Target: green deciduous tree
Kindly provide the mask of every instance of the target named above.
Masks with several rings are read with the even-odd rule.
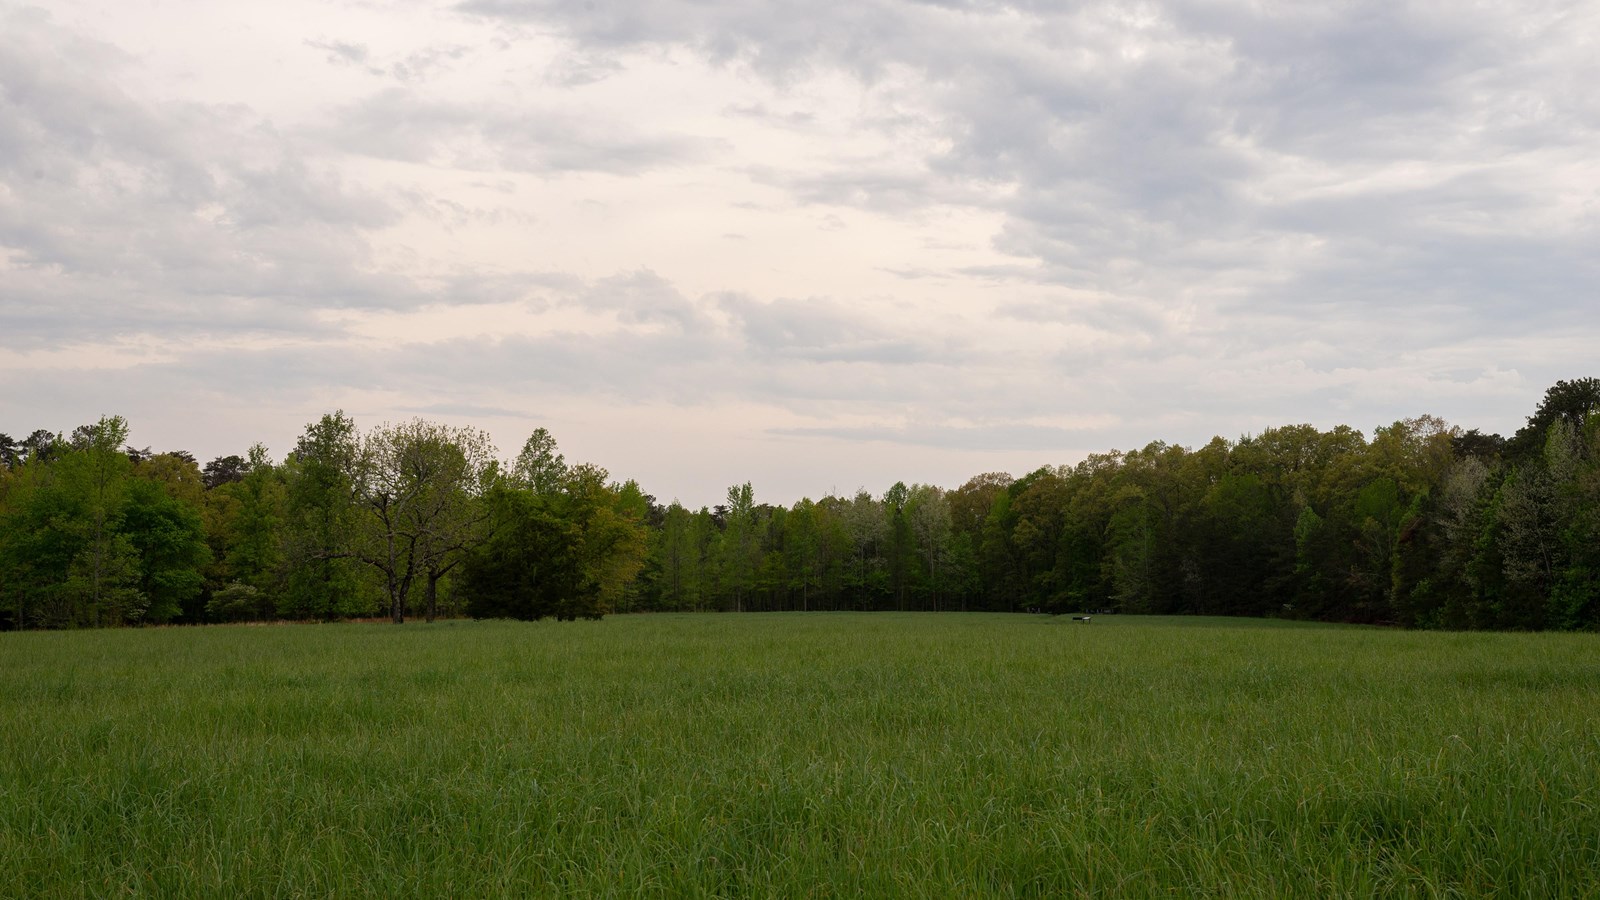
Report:
[[[654,550],[656,563],[658,604],[661,608],[677,610],[702,610],[706,601],[706,556],[715,531],[709,512],[703,509],[698,514],[692,513],[675,500],[667,507]]]
[[[330,619],[365,612],[368,605],[361,599],[361,588],[350,549],[358,522],[357,494],[353,476],[359,457],[359,439],[354,422],[340,410],[309,424],[283,465],[286,515],[284,549],[287,572],[278,606],[279,614],[293,618]]]
[[[171,495],[160,481],[136,477],[130,484],[121,526],[137,557],[137,586],[143,606],[142,621],[158,623],[168,622],[186,614],[197,619],[201,611],[194,603],[200,599],[204,581],[202,572],[212,556],[206,541],[199,506]]]
[[[950,507],[943,490],[933,485],[915,485],[909,489],[905,509],[905,517],[922,564],[920,571],[926,573],[925,591],[929,607],[934,611],[941,610],[941,598],[947,590],[947,576],[950,565],[949,554],[952,529]]]
[[[599,618],[604,614],[598,585],[587,579],[581,559],[583,539],[577,524],[558,515],[551,498],[528,491],[504,486],[493,490],[487,499],[492,525],[490,537],[467,552],[462,567],[462,586],[468,596],[467,611],[474,618],[511,618],[529,620],[553,617],[560,619]]]
[[[1520,463],[1537,460],[1544,450],[1551,426],[1558,422],[1564,422],[1576,432],[1583,429],[1591,416],[1600,412],[1600,378],[1589,377],[1570,380],[1561,380],[1547,390],[1537,409],[1507,443],[1506,451],[1513,461]]]
[[[198,595],[202,569],[209,556],[197,506],[187,489],[198,489],[198,472],[190,483],[191,461],[168,455],[147,457],[136,466],[123,450],[129,427],[121,417],[109,416],[74,430],[72,441],[52,441],[50,453],[33,453],[8,479],[5,503],[0,509],[0,579],[11,623],[16,627],[89,627],[169,621],[184,612],[184,604]]]
[[[873,608],[884,589],[884,569],[881,550],[888,531],[888,520],[882,503],[875,499],[863,488],[841,507],[841,514],[852,557],[852,563],[846,585],[852,596],[851,607],[862,610]]]
[[[349,553],[382,575],[391,621],[403,624],[413,584],[421,577],[427,587],[426,608],[430,621],[436,613],[437,583],[479,539],[489,514],[479,500],[498,475],[493,446],[484,432],[450,427],[418,419],[402,424],[375,428],[361,440],[358,453],[351,458],[350,477],[359,511]]]
[[[552,495],[560,491],[568,479],[568,468],[555,440],[546,428],[539,427],[529,436],[512,467],[510,476],[520,487],[541,495]]]
[[[266,448],[258,443],[249,448],[247,465],[240,479],[214,490],[230,490],[237,503],[237,512],[230,524],[230,539],[226,561],[230,578],[251,586],[268,598],[279,589],[284,562],[283,527],[287,514],[287,494],[282,472],[270,459]]]
[[[591,464],[568,468],[558,490],[544,493],[526,479],[509,479],[491,488],[486,498],[490,525],[488,537],[465,551],[462,567],[462,586],[468,597],[467,609],[471,616],[537,619],[552,616],[559,619],[598,618],[607,613],[642,567],[645,554],[644,522],[639,519],[642,497],[635,486],[608,484],[605,470]]]
[[[70,446],[55,464],[59,486],[66,496],[71,511],[51,524],[70,534],[76,547],[60,590],[65,624],[99,626],[137,622],[143,619],[147,600],[138,588],[138,564],[135,546],[121,527],[133,464],[120,449],[127,439],[128,427],[121,417],[111,416],[75,430]]]
[[[724,528],[719,545],[719,558],[723,586],[729,592],[735,612],[743,610],[751,592],[755,587],[762,556],[760,538],[758,534],[753,490],[749,482],[730,487],[727,492],[727,509]]]

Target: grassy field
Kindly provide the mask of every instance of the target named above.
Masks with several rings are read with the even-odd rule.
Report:
[[[1097,618],[1092,626],[1022,615],[780,614],[612,617],[600,622],[289,626],[0,634],[0,896],[402,896],[655,895],[670,896],[1600,896],[1600,640],[1597,636],[1415,633],[1235,620]]]

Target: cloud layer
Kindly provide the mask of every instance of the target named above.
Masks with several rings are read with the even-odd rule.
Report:
[[[901,479],[953,483],[982,470],[1030,468],[1155,439],[1192,443],[1298,420],[1367,428],[1426,411],[1484,430],[1513,431],[1553,380],[1592,374],[1600,253],[1599,12],[1581,3],[1451,5],[1353,2],[1289,8],[1240,2],[1093,3],[891,2],[736,4],[470,0],[464,3],[212,5],[185,29],[165,5],[0,7],[0,370],[8,385],[6,430],[65,429],[111,410],[130,416],[142,441],[221,455],[262,439],[281,452],[305,422],[338,405],[368,424],[417,414],[488,427],[511,450],[536,426],[662,496],[712,503],[726,483],[753,478],[777,500]]]

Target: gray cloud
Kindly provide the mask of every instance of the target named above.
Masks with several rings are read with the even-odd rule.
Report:
[[[670,283],[652,271],[646,269],[602,279],[586,289],[575,301],[586,309],[615,311],[624,322],[643,324],[666,324],[684,332],[701,332],[712,326],[698,306],[687,299]]]
[[[1458,313],[1520,329],[1538,325],[1510,307],[1530,300],[1547,310],[1569,308],[1593,293],[1594,217],[1530,235],[1529,220],[1556,198],[1528,190],[1544,168],[1526,155],[1564,147],[1590,153],[1600,144],[1600,102],[1573,86],[1600,73],[1582,38],[1598,31],[1594,14],[1568,4],[1488,4],[1463,17],[1455,9],[1364,1],[1296,7],[1253,7],[1217,2],[1114,4],[889,3],[653,4],[646,8],[533,0],[471,0],[457,7],[473,15],[556,28],[586,53],[680,45],[719,63],[741,63],[782,83],[806,71],[836,67],[875,83],[898,65],[921,75],[918,94],[887,98],[885,117],[921,107],[910,120],[947,144],[927,157],[924,171],[872,173],[871,163],[828,171],[752,170],[757,180],[785,188],[798,202],[856,206],[897,214],[932,202],[1001,207],[1008,216],[996,246],[1040,263],[1008,274],[1080,288],[1158,297],[1210,291],[1236,311],[1245,306],[1333,302],[1391,304],[1420,292],[1448,296]],[[1276,239],[1316,241],[1323,249],[1265,284],[1254,273],[1263,243]],[[1441,185],[1419,184],[1405,172],[1427,163],[1461,170]],[[904,126],[868,115],[862,124],[887,129]]]
[[[506,410],[475,398],[484,390],[529,396],[589,397],[599,401],[697,406],[756,401],[809,415],[861,408],[894,409],[906,404],[935,405],[947,390],[934,375],[975,356],[939,335],[893,334],[870,319],[827,300],[784,301],[767,304],[727,294],[691,300],[658,274],[642,269],[588,282],[552,275],[517,287],[546,297],[549,307],[616,312],[619,328],[598,333],[562,327],[429,341],[347,344],[331,333],[326,342],[215,351],[196,348],[177,361],[154,361],[137,367],[141,383],[180,385],[187,379],[202,379],[210,390],[236,396],[317,396],[334,384],[342,391],[395,393],[410,397],[440,398],[440,411],[476,406]],[[985,376],[973,374],[972,402],[983,402]],[[427,404],[409,403],[404,411],[423,409]]]
[[[794,173],[778,171],[766,166],[752,167],[746,170],[753,181],[783,189],[799,203],[863,208],[887,215],[907,215],[932,205],[993,206],[994,202],[992,186],[949,182],[933,177],[927,171],[911,172],[883,169],[876,161],[865,160],[853,168],[813,173]]]
[[[8,328],[0,342],[13,347],[141,331],[166,333],[259,328],[319,330],[304,311],[332,307],[404,307],[434,300],[409,280],[377,270],[366,233],[395,223],[399,212],[390,199],[345,183],[331,168],[315,165],[240,109],[152,103],[129,94],[117,83],[129,60],[111,47],[84,40],[36,16],[21,16],[0,32],[0,169],[8,189],[0,194],[0,250],[9,258],[8,289],[0,294],[0,315],[25,327]]]
[[[1063,458],[1086,445],[1093,446],[1102,436],[1096,431],[1022,425],[1003,425],[991,427],[970,427],[921,425],[904,427],[828,427],[771,429],[772,434],[797,437],[829,438],[857,442],[882,442],[920,447],[986,451],[1022,451],[1039,453],[1042,458]]]
[[[371,75],[390,78],[408,84],[425,82],[446,71],[471,54],[471,48],[459,45],[430,46],[398,56],[386,62],[378,60],[366,44],[348,41],[307,39],[305,45],[324,52],[326,62],[332,65],[358,68]]]
[[[492,169],[543,174],[590,172],[631,175],[703,159],[715,143],[688,135],[658,135],[641,133],[625,123],[555,111],[496,105],[473,101],[446,101],[427,99],[405,88],[388,88],[335,112],[318,134],[342,148],[378,158],[479,170]]]
[[[371,54],[367,45],[353,42],[312,40],[307,39],[306,45],[325,52],[327,62],[336,65],[353,65],[366,67]]]
[[[623,64],[609,55],[591,52],[584,54],[571,53],[560,55],[550,63],[545,73],[545,79],[548,84],[566,88],[581,87],[602,81],[623,71]]]
[[[1189,443],[1297,420],[1368,427],[1427,410],[1490,431],[1515,428],[1545,385],[1593,361],[1600,184],[1600,61],[1592,52],[1600,14],[1577,3],[1481,3],[1471,10],[1371,0],[1292,6],[1189,0],[1146,3],[852,2],[745,4],[468,0],[446,34],[296,33],[287,48],[342,91],[273,107],[167,100],[149,63],[32,10],[0,15],[0,352],[127,345],[130,336],[176,337],[194,346],[119,370],[7,369],[8,392],[36,411],[92,405],[138,417],[167,407],[319,410],[331,395],[408,398],[372,413],[511,418],[560,397],[619,418],[631,407],[740,411],[711,442],[748,428],[771,438],[982,453],[1023,448],[1049,458],[1162,438]],[[785,263],[766,242],[789,232],[787,217],[829,222],[864,241],[945,220],[965,230],[943,245],[916,238],[864,265],[903,280],[850,291],[827,279],[756,290]],[[551,314],[527,334],[351,341],[333,311],[403,311],[444,304],[507,304]],[[607,248],[572,264],[512,262],[522,239],[586,203],[604,203],[631,259]],[[727,87],[691,114],[721,117],[698,134],[657,114],[627,116],[628,103],[672,103],[633,66],[679,85]],[[724,272],[677,265],[675,239],[649,240],[656,222],[691,222],[741,257]],[[503,242],[497,269],[451,259],[455,249],[427,246],[429,230]],[[703,185],[712,202],[689,213],[669,206]],[[749,409],[769,410],[786,428],[745,421]],[[713,207],[740,211],[733,222],[706,221]],[[971,246],[995,222],[987,259]],[[557,259],[534,241],[524,259]]]
[[[445,416],[470,419],[537,419],[536,415],[527,410],[475,404],[468,402],[441,402],[423,405],[395,407],[398,411],[425,416]]]
[[[441,73],[451,70],[456,64],[473,54],[473,48],[460,45],[429,46],[408,54],[388,65],[387,73],[403,83],[419,83],[431,80]]]
[[[896,334],[858,314],[854,314],[835,302],[823,299],[781,300],[765,303],[733,294],[721,298],[720,306],[732,319],[756,359],[787,358],[819,363],[873,363],[887,365],[918,363],[952,364],[957,361],[942,346],[914,341],[903,334]]]
[[[877,2],[811,4],[791,1],[758,5],[708,4],[677,0],[640,5],[609,2],[568,3],[563,0],[469,0],[456,6],[462,12],[495,20],[559,28],[586,46],[623,49],[662,43],[688,45],[717,61],[742,61],[775,75],[792,74],[818,54],[853,61],[875,71],[874,50],[893,44],[905,23],[889,3]]]

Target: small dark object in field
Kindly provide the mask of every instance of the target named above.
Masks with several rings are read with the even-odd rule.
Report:
[[[1084,615],[1082,616],[1073,616],[1071,620],[1078,622],[1082,622],[1085,624],[1090,624],[1091,616],[1089,615]]]

